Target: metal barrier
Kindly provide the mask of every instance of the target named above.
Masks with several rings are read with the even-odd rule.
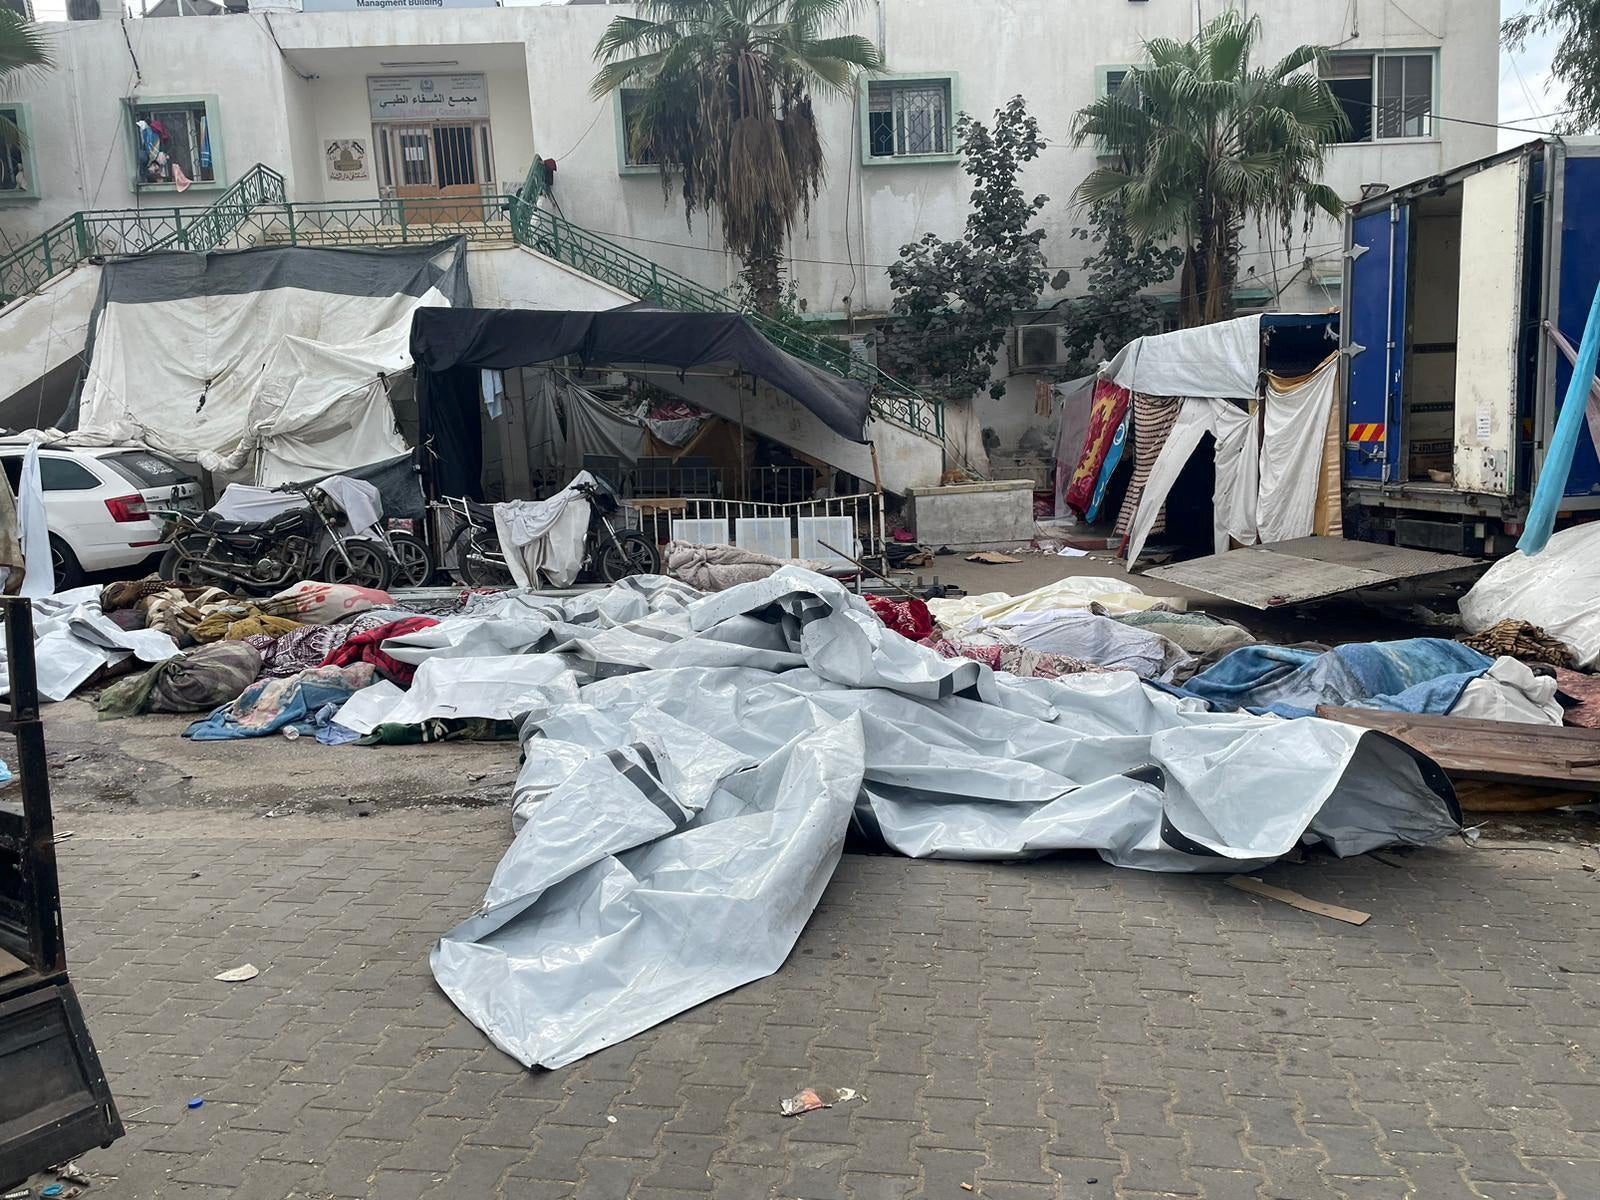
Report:
[[[782,503],[767,503],[759,501],[680,497],[657,499],[635,499],[624,503],[629,526],[638,529],[660,546],[673,539],[673,521],[705,522],[694,537],[684,539],[698,545],[738,545],[738,521],[742,518],[787,519],[790,544],[789,552],[776,557],[798,558],[799,519],[809,517],[845,517],[851,519],[856,546],[833,545],[835,549],[857,558],[877,557],[879,570],[887,571],[886,551],[887,535],[883,493],[877,492]]]

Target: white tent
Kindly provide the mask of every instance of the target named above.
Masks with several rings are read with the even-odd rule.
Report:
[[[1100,376],[1139,394],[1179,398],[1182,408],[1145,482],[1129,534],[1126,559],[1136,561],[1181,471],[1208,432],[1213,437],[1215,472],[1213,529],[1216,553],[1226,552],[1232,542],[1243,545],[1286,540],[1313,534],[1323,437],[1337,393],[1338,355],[1330,352],[1309,374],[1284,380],[1265,372],[1262,349],[1264,322],[1331,328],[1328,317],[1256,314],[1221,323],[1135,339],[1101,368]]]
[[[419,308],[470,305],[463,239],[448,243],[392,249],[263,248],[214,254],[162,253],[106,264],[91,322],[86,375],[76,405],[62,424],[83,441],[140,442],[232,478],[268,485],[356,468],[407,453],[389,405],[389,379],[410,370],[410,319]]]

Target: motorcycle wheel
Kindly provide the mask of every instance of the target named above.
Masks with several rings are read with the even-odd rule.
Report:
[[[637,531],[625,530],[617,532],[615,539],[602,549],[597,564],[599,575],[604,583],[613,584],[627,577],[643,574],[658,574],[661,566],[659,550],[652,541]]]
[[[163,555],[158,568],[158,573],[161,578],[180,587],[200,586],[204,583],[205,577],[188,558],[181,554],[177,547],[169,547]]]
[[[351,565],[347,567],[336,546],[330,548],[322,560],[320,578],[322,582],[363,587],[386,591],[391,587],[394,564],[378,544],[364,541],[345,542],[344,548]]]
[[[432,552],[424,541],[413,534],[400,532],[389,534],[394,565],[393,586],[403,588],[420,588],[428,585],[435,575],[436,565]]]
[[[459,553],[457,571],[462,583],[469,588],[510,589],[517,586],[508,569],[495,560],[475,536],[469,534]]]

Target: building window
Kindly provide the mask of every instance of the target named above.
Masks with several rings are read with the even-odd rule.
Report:
[[[1359,53],[1330,55],[1319,72],[1345,112],[1349,128],[1342,140],[1352,143],[1433,136],[1433,123],[1436,56],[1432,51],[1408,53]]]
[[[27,105],[18,103],[0,104],[0,202],[7,200],[29,200],[39,198],[38,184],[33,152],[34,147]]]
[[[1104,67],[1099,70],[1099,93],[1101,97],[1115,95],[1127,80],[1131,70],[1126,67]]]
[[[172,188],[182,191],[192,184],[211,184],[221,180],[220,157],[215,141],[217,135],[216,100],[208,98],[178,98],[152,101],[128,101],[127,106],[135,169],[135,186],[141,188]]]
[[[643,89],[624,88],[619,90],[618,99],[619,142],[622,167],[627,168],[653,168],[657,161],[652,148],[638,139],[635,134],[635,122],[646,93]]]
[[[871,81],[867,84],[864,128],[867,160],[907,159],[937,157],[949,158],[954,155],[953,114],[953,76],[931,78]]]

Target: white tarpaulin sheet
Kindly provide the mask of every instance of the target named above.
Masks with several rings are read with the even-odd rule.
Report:
[[[540,696],[522,727],[524,759],[515,790],[515,836],[477,913],[439,940],[430,959],[439,986],[497,1045],[526,1065],[561,1066],[780,966],[817,902],[852,822],[896,851],[916,857],[1014,859],[1067,849],[1094,849],[1113,864],[1163,870],[1240,870],[1313,842],[1346,856],[1394,842],[1427,843],[1458,828],[1459,810],[1438,768],[1392,739],[1338,723],[1217,713],[1145,686],[1131,673],[1086,674],[1058,680],[1012,678],[969,660],[947,659],[890,631],[838,582],[789,566],[770,577],[688,603],[663,580],[635,580],[608,593],[644,616],[614,624],[591,620],[608,602],[581,597],[564,620],[529,613],[526,669]],[[448,619],[425,633],[456,647],[520,617],[513,598],[487,612]],[[468,659],[430,658],[434,694],[473,670]],[[564,699],[551,656],[571,672],[576,699]]]
[[[91,329],[88,370],[75,412],[79,438],[99,442],[139,442],[225,474],[267,484],[303,479],[394,458],[407,452],[391,413],[385,379],[411,368],[409,343],[412,315],[421,308],[468,304],[463,243],[397,250],[276,247],[213,254],[159,253],[105,265]]]
[[[33,600],[33,613],[37,688],[42,699],[53,702],[63,701],[99,669],[121,662],[131,655],[153,665],[178,655],[179,647],[168,635],[156,630],[123,630],[103,614],[99,604],[100,586],[92,585]],[[0,643],[0,694],[9,694],[9,677],[4,648]]]
[[[1141,337],[1129,343],[1101,369],[1100,375],[1129,390],[1151,396],[1233,399],[1254,399],[1259,393],[1259,377],[1261,369],[1260,313],[1209,325]]]
[[[1519,550],[1496,561],[1458,603],[1463,623],[1469,633],[1479,633],[1502,620],[1513,619],[1535,624],[1573,649],[1578,668],[1593,671],[1600,665],[1600,521],[1570,527],[1551,536],[1543,551],[1532,557]]]

